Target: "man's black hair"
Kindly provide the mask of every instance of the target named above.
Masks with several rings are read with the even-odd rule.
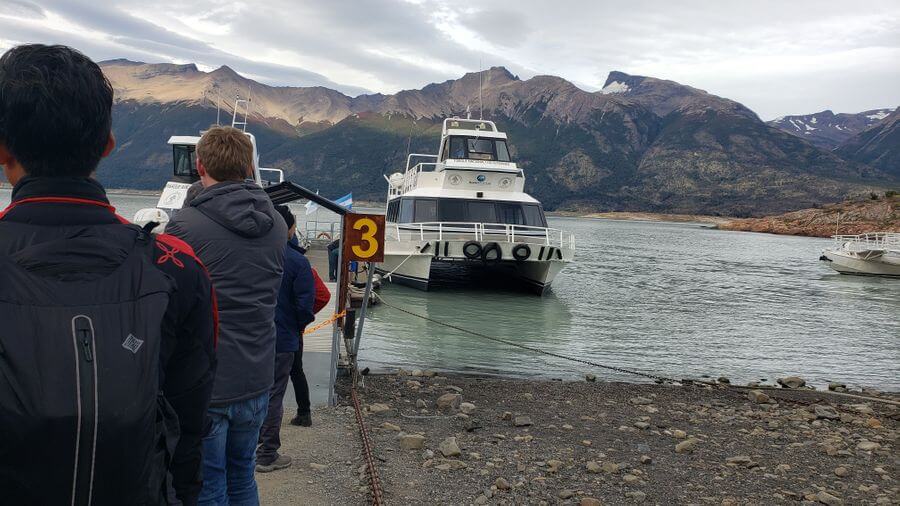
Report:
[[[296,218],[290,210],[287,205],[275,205],[275,210],[282,216],[286,223],[288,229],[289,229],[296,224]]]
[[[28,175],[48,177],[87,177],[95,170],[106,147],[111,128],[112,87],[97,64],[75,49],[59,45],[28,44],[14,47],[0,57],[0,141],[19,162]]]

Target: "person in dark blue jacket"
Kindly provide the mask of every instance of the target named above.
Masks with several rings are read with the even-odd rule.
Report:
[[[283,399],[294,361],[294,355],[300,348],[300,339],[304,328],[314,320],[315,284],[311,266],[308,260],[303,254],[296,240],[296,219],[287,207],[283,205],[274,208],[284,219],[289,229],[286,245],[283,276],[277,299],[275,319],[277,337],[275,350],[276,354],[275,362],[274,383],[270,392],[268,411],[260,433],[259,444],[257,451],[257,472],[268,472],[289,467],[291,463],[290,456],[278,454],[280,443],[280,432],[283,414]]]

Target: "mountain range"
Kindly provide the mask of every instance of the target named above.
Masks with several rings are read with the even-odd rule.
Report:
[[[896,164],[897,128],[874,134],[851,153],[827,150],[766,123],[743,104],[671,81],[611,71],[603,89],[592,93],[556,76],[537,76],[523,81],[501,66],[392,95],[378,94],[351,97],[323,87],[269,87],[246,78],[226,66],[207,73],[193,65],[151,64],[114,59],[100,64],[116,90],[113,120],[119,147],[101,166],[98,176],[110,187],[160,188],[171,174],[171,150],[165,143],[170,135],[192,135],[216,122],[218,104],[223,124],[229,122],[234,96],[251,97],[250,130],[257,136],[262,165],[283,168],[288,179],[334,197],[352,191],[356,199],[384,200],[386,188],[382,175],[402,170],[409,152],[436,153],[442,118],[469,113],[495,121],[509,135],[512,154],[527,175],[526,189],[551,209],[582,211],[641,211],[749,216],[785,211],[839,201],[848,195],[896,186],[900,171]]]
[[[892,113],[893,109],[876,109],[857,113],[843,113],[835,114],[830,110],[804,115],[783,116],[769,122],[770,125],[797,136],[825,149],[834,149],[859,133],[879,123]]]

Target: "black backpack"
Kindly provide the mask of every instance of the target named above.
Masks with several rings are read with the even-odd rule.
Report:
[[[101,236],[80,236],[67,240],[61,253],[59,241],[28,246],[26,256],[22,251],[8,256],[0,252],[0,462],[0,502],[7,504],[88,505],[164,504],[173,499],[167,469],[178,438],[177,417],[160,392],[160,354],[161,324],[173,287],[170,279],[153,265],[154,240],[147,230],[128,224],[126,233],[134,232],[133,245],[101,240]],[[66,270],[65,262],[54,261],[62,255],[96,255],[106,248],[115,248],[124,259],[119,264]]]

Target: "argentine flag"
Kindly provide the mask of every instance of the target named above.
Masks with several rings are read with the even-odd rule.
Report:
[[[350,193],[334,201],[336,203],[346,208],[351,211],[353,202],[352,193]],[[306,213],[307,215],[311,214],[315,212],[319,209],[319,205],[312,201],[308,201],[305,205]]]
[[[334,201],[336,203],[346,208],[351,211],[353,202],[352,193],[350,193]]]

